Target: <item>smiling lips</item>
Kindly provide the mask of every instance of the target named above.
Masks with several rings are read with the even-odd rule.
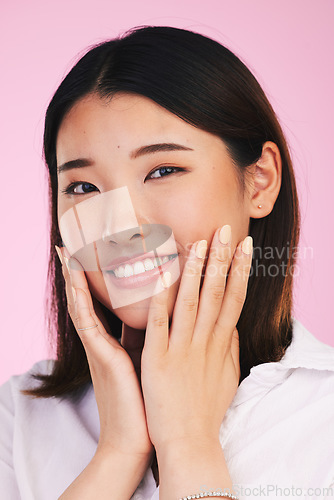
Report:
[[[121,265],[111,270],[110,271],[118,278],[126,278],[134,275],[138,275],[154,269],[166,263],[177,255],[173,254],[173,255],[155,258],[146,258],[143,260],[139,260],[132,264],[126,263],[125,265]]]
[[[146,257],[141,260],[138,259],[134,261],[129,260],[118,265],[109,266],[103,269],[117,286],[128,288],[143,286],[152,282],[174,261],[178,254],[172,254],[159,257]]]

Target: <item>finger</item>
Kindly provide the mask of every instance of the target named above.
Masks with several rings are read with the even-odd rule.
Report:
[[[76,288],[74,289],[75,305],[75,326],[77,330],[80,337],[83,336],[90,335],[95,332],[92,331],[94,330],[100,331],[99,330],[98,318],[92,313],[86,293],[83,289]],[[89,330],[89,334],[80,332],[88,332]]]
[[[169,337],[168,295],[171,279],[171,275],[168,271],[163,274],[162,282],[164,289],[163,291],[152,296],[150,303],[148,317],[144,347],[143,352],[145,351],[149,358],[154,359],[154,356],[164,354],[168,349]]]
[[[222,307],[215,326],[216,337],[225,343],[230,343],[232,338],[232,334],[239,319],[244,303],[246,297],[249,275],[252,259],[252,237],[247,236],[238,246],[234,255]]]
[[[74,310],[71,317],[75,327],[82,341],[86,344],[87,336],[90,341],[97,331],[99,336],[102,337],[115,347],[119,347],[119,342],[110,334],[108,332],[106,328],[94,309],[92,297],[88,286],[86,289],[71,287],[74,297]]]
[[[73,316],[74,314],[74,293],[75,293],[71,285],[70,277],[69,274],[68,265],[65,261],[63,253],[60,248],[56,245],[55,244],[55,248],[57,252],[62,268],[62,273],[64,278],[65,284],[65,288],[67,303],[67,308],[70,315],[73,321],[72,315]]]
[[[65,246],[60,249],[62,255],[64,266],[63,264],[64,272],[64,277],[66,281],[69,281],[70,285],[74,288],[79,288],[83,289],[86,293],[91,311],[94,312],[94,307],[86,277],[84,270],[79,261],[73,257],[71,257]]]
[[[107,334],[101,322],[94,312],[91,311],[88,298],[86,291],[80,288],[75,288],[75,318],[74,325],[85,349],[89,364],[93,368],[102,363],[107,363],[112,368],[112,361],[116,353],[116,350],[110,350],[106,341],[115,347],[120,347],[118,341]]]
[[[213,330],[220,312],[225,291],[227,274],[231,261],[231,226],[225,224],[221,229],[217,230],[213,238],[207,264],[205,271],[205,275],[200,297],[197,319],[193,339],[201,343],[207,341],[208,337]]]
[[[189,253],[183,272],[173,313],[170,337],[170,345],[187,345],[191,342],[197,315],[199,299],[199,290],[204,262],[207,249],[207,240],[201,240],[193,245]]]
[[[231,347],[231,355],[235,368],[238,378],[239,380],[240,378],[240,368],[239,355],[240,351],[239,342],[239,337],[237,329],[235,328],[232,334]]]
[[[65,281],[68,309],[70,316],[85,350],[94,385],[94,375],[95,371],[103,366],[110,368],[115,368],[115,358],[120,346],[116,339],[107,333],[102,323],[96,314],[92,303],[92,299],[87,284],[85,290],[81,288],[75,288],[71,285],[69,264],[65,260],[63,254],[60,249],[56,246],[57,252],[62,265],[62,270]],[[114,349],[110,349],[110,345],[114,347]]]
[[[71,280],[72,286],[86,290],[88,290],[88,285],[84,269],[78,260],[74,257],[70,255],[66,247],[62,247],[61,249],[66,270],[69,275]]]
[[[84,286],[84,288],[80,288],[72,286],[71,275],[73,269],[66,260],[66,255],[62,252],[63,248],[60,250],[56,245],[55,247],[62,265],[62,270],[65,282],[66,296],[67,297],[68,311],[79,336],[83,342],[85,349],[87,344],[87,335],[91,334],[89,338],[91,341],[95,333],[93,330],[97,327],[100,335],[106,339],[110,343],[116,345],[117,341],[108,334],[96,313],[94,308],[92,298],[88,286],[84,272],[82,271],[83,275],[80,279],[80,281]],[[79,273],[80,265],[76,260],[77,264],[76,268]],[[82,292],[84,295],[82,298]]]

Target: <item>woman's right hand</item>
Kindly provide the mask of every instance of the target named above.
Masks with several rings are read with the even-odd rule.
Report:
[[[92,297],[89,290],[84,270],[78,261],[72,257],[68,260],[69,254],[64,246],[58,254],[62,263],[62,270],[66,285],[68,311],[84,347],[87,356],[100,418],[100,436],[96,453],[118,453],[130,456],[144,462],[148,465],[153,455],[153,447],[148,434],[144,404],[139,381],[132,360],[126,351],[114,337],[108,331],[108,325],[99,308],[94,308]],[[98,326],[85,330],[78,330],[94,326]]]

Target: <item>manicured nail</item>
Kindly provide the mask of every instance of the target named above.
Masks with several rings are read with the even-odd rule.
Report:
[[[166,288],[168,288],[170,286],[171,280],[171,273],[167,271],[163,274],[163,275],[161,279],[163,287]]]
[[[242,250],[244,254],[249,255],[252,253],[253,245],[253,240],[251,236],[248,236],[243,240],[242,245]]]
[[[56,245],[55,244],[55,248],[57,252],[59,259],[62,265],[63,265],[62,255],[61,252],[60,248]]]
[[[65,255],[64,257],[64,261],[68,271],[70,274],[69,264],[69,260]]]
[[[74,302],[76,301],[76,292],[74,287],[72,285],[72,291]]]
[[[204,259],[206,254],[207,248],[207,241],[205,240],[201,240],[197,243],[195,251],[196,257],[201,258],[199,259]]]
[[[229,225],[225,225],[220,229],[219,234],[219,240],[222,244],[226,245],[230,242],[231,238],[231,226]]]

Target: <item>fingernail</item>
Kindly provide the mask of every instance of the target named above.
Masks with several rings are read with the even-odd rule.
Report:
[[[64,261],[68,271],[70,274],[69,264],[69,260],[65,255],[64,257]]]
[[[72,292],[74,301],[76,301],[76,292],[74,287],[72,285]]]
[[[56,245],[55,244],[55,248],[58,255],[60,261],[63,266],[63,264],[62,256],[60,248]]]
[[[206,254],[207,248],[207,242],[206,240],[202,240],[197,243],[195,251],[196,257],[201,258],[199,259],[204,259]]]
[[[253,240],[251,236],[248,236],[243,240],[242,245],[242,250],[244,254],[249,255],[252,253],[253,245]]]
[[[161,279],[163,287],[166,288],[168,288],[170,286],[171,280],[171,273],[167,271],[163,274],[163,275]]]
[[[225,245],[229,243],[231,239],[231,226],[229,225],[225,225],[220,229],[219,234],[219,241],[223,244]]]

